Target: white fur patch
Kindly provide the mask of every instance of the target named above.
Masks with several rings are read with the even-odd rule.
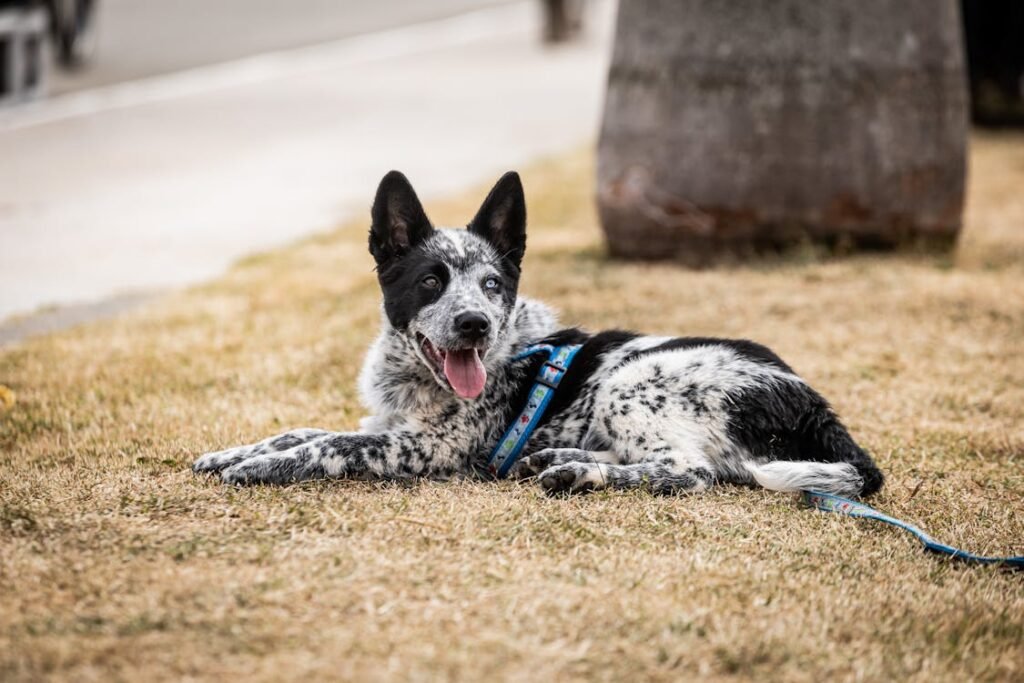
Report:
[[[751,474],[757,483],[766,489],[784,492],[797,492],[804,489],[844,496],[856,496],[861,490],[864,481],[853,465],[846,463],[823,463],[796,461],[776,461],[762,464],[745,463],[745,467]]]

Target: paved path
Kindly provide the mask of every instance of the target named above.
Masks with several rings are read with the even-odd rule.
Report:
[[[576,146],[596,136],[604,83],[612,7],[599,1],[583,44],[551,50],[538,45],[538,9],[532,2],[500,5],[449,18],[130,83],[62,95],[33,107],[0,113],[0,318],[50,304],[93,302],[191,283],[215,276],[236,258],[336,226],[342,220],[366,214],[378,179],[390,168],[403,169],[425,197],[454,192],[542,156]]]
[[[254,0],[97,0],[96,30],[91,41],[93,55],[88,69],[70,73],[54,70],[50,82],[50,92],[55,94],[112,84],[236,59],[266,52],[314,44],[455,15],[475,9],[510,2],[505,0]]]

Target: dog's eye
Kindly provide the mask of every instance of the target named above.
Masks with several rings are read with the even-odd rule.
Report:
[[[489,291],[495,291],[499,288],[500,284],[499,279],[492,277],[488,277],[484,282],[484,288]]]
[[[441,286],[441,282],[436,276],[432,275],[428,275],[421,280],[421,283],[425,288],[433,290],[437,289]]]

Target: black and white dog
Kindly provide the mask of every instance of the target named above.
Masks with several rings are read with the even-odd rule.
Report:
[[[645,487],[657,493],[698,492],[718,482],[753,484],[780,491],[811,489],[848,496],[867,496],[879,490],[884,478],[867,453],[855,443],[826,401],[772,351],[751,341],[643,336],[619,330],[592,334],[576,329],[559,329],[553,312],[541,303],[516,296],[526,241],[526,206],[518,174],[508,173],[499,180],[466,230],[433,228],[408,180],[396,171],[383,178],[373,205],[369,242],[383,294],[382,330],[367,355],[360,379],[361,395],[371,414],[356,433],[300,428],[251,445],[205,454],[194,463],[193,471],[219,473],[225,482],[284,484],[308,479],[446,477],[484,472],[491,451],[523,407],[545,357],[518,357],[521,350],[539,342],[582,345],[511,473],[521,477],[535,476],[547,492],[573,492],[603,488]]]

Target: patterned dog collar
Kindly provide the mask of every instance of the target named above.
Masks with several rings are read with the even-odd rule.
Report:
[[[509,427],[490,455],[487,468],[495,476],[501,478],[505,477],[522,452],[525,445],[543,416],[554,394],[581,345],[556,346],[545,344],[530,347],[516,356],[517,360],[544,352],[548,353],[549,357],[542,365],[529,392],[526,406]]]

